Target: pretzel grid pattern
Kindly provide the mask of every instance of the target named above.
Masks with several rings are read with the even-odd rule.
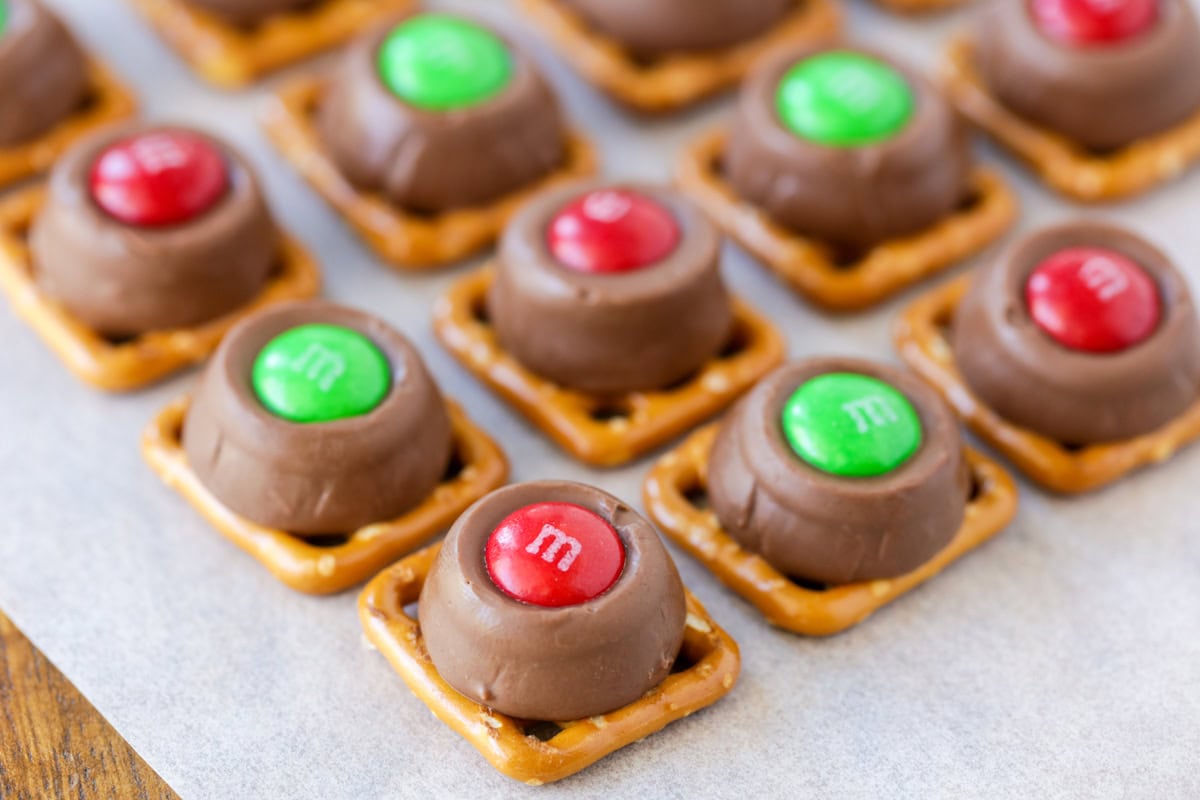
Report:
[[[244,317],[277,302],[313,297],[320,291],[320,272],[315,262],[299,242],[284,235],[281,240],[278,266],[261,293],[245,306],[219,318],[191,327],[147,332],[119,342],[105,338],[78,320],[65,308],[42,292],[35,279],[32,258],[26,241],[34,219],[45,200],[46,188],[41,184],[5,197],[0,203],[0,290],[6,294],[15,312],[26,321],[74,375],[95,387],[112,391],[126,391],[143,387],[185,367],[204,360],[213,352],[227,331]]]
[[[330,204],[385,262],[401,270],[433,269],[465,258],[494,242],[516,209],[533,195],[556,185],[589,176],[597,170],[597,158],[591,144],[579,134],[569,135],[565,164],[542,180],[487,205],[430,215],[407,212],[377,193],[360,190],[345,178],[321,141],[313,120],[325,83],[321,78],[302,77],[283,86],[269,102],[263,113],[263,126],[273,144],[311,186]]]
[[[940,393],[970,429],[1035,482],[1052,491],[1069,494],[1093,491],[1113,482],[1136,469],[1168,460],[1183,446],[1200,437],[1200,398],[1183,414],[1157,430],[1138,437],[1076,449],[1009,422],[992,410],[970,389],[956,365],[949,333],[954,313],[970,285],[966,275],[932,291],[911,304],[898,319],[893,336],[901,358]]]
[[[142,435],[142,454],[165,484],[176,490],[223,535],[262,564],[283,583],[300,592],[322,595],[336,593],[357,585],[399,557],[414,550],[445,529],[473,502],[504,483],[507,477],[508,466],[501,449],[452,402],[447,402],[456,456],[461,466],[457,473],[440,483],[425,501],[395,519],[369,525],[347,534],[344,542],[323,547],[282,530],[265,527],[252,522],[231,511],[204,486],[189,465],[180,438],[189,400],[183,397],[166,406],[151,422]]]
[[[266,74],[339,45],[375,22],[405,13],[415,8],[415,0],[323,0],[310,9],[281,13],[254,26],[239,27],[183,0],[129,0],[133,5],[182,58],[204,79],[222,88],[239,88]]]
[[[1181,175],[1200,159],[1200,110],[1178,125],[1108,154],[1098,155],[1055,132],[1031,122],[1005,107],[988,89],[974,64],[972,45],[967,38],[952,42],[942,69],[942,80],[946,93],[961,113],[1034,170],[1046,184],[1069,198],[1085,202],[1100,202],[1121,199],[1143,193],[1158,185]]]
[[[746,550],[724,530],[713,512],[697,503],[696,494],[707,492],[708,457],[719,426],[711,425],[694,433],[678,448],[661,458],[646,478],[643,491],[646,509],[661,531],[709,569],[724,584],[759,609],[771,624],[792,632],[812,636],[830,636],[858,624],[879,609],[928,580],[955,561],[998,534],[1012,520],[1017,508],[1017,489],[1011,478],[999,465],[969,448],[964,450],[977,491],[968,503],[962,526],[950,543],[923,565],[902,576],[831,587],[824,590],[811,589],[797,584],[756,554]]]
[[[27,142],[0,148],[0,189],[49,170],[60,155],[81,137],[105,125],[133,116],[137,109],[137,103],[132,94],[111,70],[95,59],[88,63],[89,77],[89,98],[81,108],[41,135]]]
[[[736,85],[763,54],[776,47],[791,43],[832,39],[841,29],[841,14],[834,0],[797,0],[794,10],[770,30],[748,42],[710,52],[677,54],[647,63],[631,57],[619,43],[590,29],[583,19],[557,0],[522,0],[521,5],[534,22],[543,28],[560,53],[588,80],[619,101],[637,110],[652,113],[668,112],[694,103]]]
[[[709,616],[697,599],[686,589],[687,619],[681,654],[690,663],[632,703],[614,711],[586,719],[552,723],[560,730],[546,741],[526,733],[531,723],[500,714],[461,695],[442,679],[426,652],[418,621],[404,610],[406,605],[416,602],[441,545],[433,545],[394,565],[373,579],[359,597],[359,616],[369,641],[382,652],[411,690],[437,717],[476,748],[493,767],[507,776],[533,786],[554,782],[577,772],[618,749],[635,742],[696,711],[715,703],[733,687],[741,665],[737,644]]]
[[[996,171],[977,167],[971,178],[973,201],[923,232],[879,244],[848,264],[840,262],[828,246],[773,222],[761,209],[742,200],[721,175],[720,160],[725,148],[726,133],[718,130],[703,136],[685,150],[677,171],[677,183],[731,236],[793,289],[823,307],[837,311],[859,310],[880,302],[913,283],[932,276],[977,253],[1001,236],[1014,222],[1018,208],[1016,196]]]
[[[467,368],[573,456],[595,466],[615,466],[627,462],[682,433],[720,411],[784,359],[785,342],[768,320],[736,300],[733,340],[742,346],[726,358],[715,358],[679,387],[653,392],[633,392],[614,397],[601,397],[563,387],[531,372],[501,347],[494,329],[479,314],[495,274],[490,268],[484,268],[454,284],[434,308],[434,326],[440,342]]]

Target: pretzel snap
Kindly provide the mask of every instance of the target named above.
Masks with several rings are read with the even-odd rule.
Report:
[[[942,71],[942,81],[947,95],[965,116],[1032,168],[1046,184],[1070,198],[1086,202],[1098,202],[1123,198],[1139,194],[1180,175],[1200,159],[1200,110],[1174,127],[1109,153],[1095,153],[1053,131],[1033,123],[1010,110],[993,95],[983,81],[973,61],[973,46],[967,38],[961,38],[950,45]]]
[[[119,341],[109,340],[88,327],[40,289],[34,277],[34,267],[27,242],[31,225],[46,196],[45,186],[35,186],[0,200],[0,285],[17,314],[21,315],[75,376],[95,387],[112,391],[124,391],[140,388],[210,356],[226,332],[240,319],[274,303],[316,296],[320,289],[320,272],[315,262],[299,242],[286,236],[281,239],[278,266],[257,298],[235,312],[192,327],[152,331]]]
[[[681,651],[674,670],[660,685],[632,703],[607,714],[571,721],[528,721],[508,717],[464,697],[442,679],[428,656],[417,619],[404,609],[417,600],[440,546],[435,544],[388,568],[369,583],[359,598],[359,617],[369,640],[382,652],[411,690],[441,720],[469,742],[501,773],[530,785],[540,785],[562,779],[581,770],[614,751],[654,733],[674,721],[716,702],[734,686],[741,665],[737,644],[709,616],[699,601],[686,590],[687,619]]]
[[[574,457],[596,466],[615,466],[629,461],[680,434],[723,409],[784,359],[785,341],[768,321],[745,304],[735,301],[735,323],[728,354],[716,357],[680,386],[660,391],[634,392],[612,397],[601,397],[566,388],[530,372],[502,348],[483,311],[487,292],[495,276],[489,267],[459,280],[435,305],[434,324],[439,340],[459,361]]]
[[[425,501],[396,519],[371,524],[347,534],[343,540],[325,546],[283,531],[255,524],[228,509],[207,490],[190,467],[181,443],[181,432],[189,401],[185,397],[168,405],[147,427],[142,436],[142,451],[146,460],[164,482],[181,493],[220,533],[257,560],[289,587],[308,594],[332,594],[354,586],[447,528],[468,505],[505,482],[508,465],[499,447],[452,402],[447,404],[452,426],[455,467]]]
[[[592,146],[579,134],[570,135],[566,143],[567,155],[563,166],[533,185],[506,196],[489,205],[430,215],[406,212],[376,193],[359,190],[344,177],[320,140],[313,120],[324,84],[320,78],[308,77],[295,80],[279,90],[265,110],[263,123],[269,138],[300,174],[345,219],[383,260],[403,271],[435,268],[467,257],[494,242],[512,213],[529,197],[552,186],[593,174],[598,166]]]
[[[794,11],[762,35],[736,46],[700,53],[681,53],[647,63],[634,58],[617,42],[592,30],[581,17],[556,0],[522,0],[522,7],[545,31],[564,57],[591,82],[624,104],[643,112],[667,112],[692,104],[737,84],[762,54],[779,45],[833,38],[841,28],[841,12],[832,0],[797,0]]]
[[[817,589],[802,586],[775,569],[762,557],[746,550],[724,530],[713,512],[705,507],[702,499],[707,491],[708,456],[719,427],[711,425],[692,434],[682,445],[659,460],[647,477],[642,491],[648,513],[666,535],[706,566],[723,583],[760,610],[771,624],[792,632],[813,636],[832,635],[858,624],[879,609],[933,577],[949,565],[999,533],[1012,519],[1017,509],[1017,491],[1014,482],[998,464],[968,448],[965,452],[975,487],[961,527],[950,543],[922,566],[899,577]]]
[[[949,336],[955,310],[969,287],[969,276],[964,276],[930,292],[909,306],[897,321],[894,337],[901,358],[936,389],[972,430],[1038,484],[1060,493],[1082,493],[1100,488],[1139,468],[1168,460],[1177,450],[1200,436],[1200,399],[1183,414],[1157,430],[1134,438],[1079,448],[1072,448],[1003,419],[974,394],[957,368]]]
[[[337,46],[375,22],[407,12],[416,6],[414,0],[321,0],[308,9],[281,13],[253,26],[243,27],[232,24],[183,0],[130,0],[134,6],[158,32],[201,77],[222,88],[236,88],[252,82],[264,75]]]
[[[677,183],[733,238],[776,273],[784,282],[819,305],[832,310],[851,311],[874,305],[913,283],[929,277],[984,249],[1010,227],[1017,214],[1017,198],[996,171],[977,167],[972,177],[972,200],[955,213],[922,232],[882,243],[845,264],[827,245],[776,224],[763,211],[741,199],[721,174],[721,161],[727,134],[717,131],[701,137],[685,150],[677,171]]]

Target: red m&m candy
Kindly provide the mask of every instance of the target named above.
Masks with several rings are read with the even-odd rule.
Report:
[[[587,193],[562,209],[551,221],[547,234],[547,246],[558,261],[569,268],[587,273],[618,273],[636,270],[663,260],[675,250],[681,237],[679,226],[670,211],[661,204],[638,192],[620,189],[602,189]]]
[[[546,607],[559,607],[579,604],[600,596],[613,585],[623,570],[625,558],[624,546],[615,529],[605,520],[592,511],[571,503],[549,502],[526,506],[515,511],[503,520],[488,538],[485,550],[485,563],[489,575],[497,587],[508,596],[525,603]]]
[[[94,200],[109,215],[129,225],[157,227],[186,223],[208,211],[227,191],[229,183],[227,166],[221,151],[206,138],[184,131],[150,131],[121,140],[107,148],[93,164],[90,175],[90,190]]]
[[[1159,0],[1030,0],[1031,13],[1039,28],[1054,39],[1073,45],[1081,46],[1115,44],[1137,37],[1153,27],[1159,16]]]
[[[1153,333],[1161,319],[1161,301],[1156,283],[1144,269],[1121,253],[1098,247],[1078,247],[1060,251],[1038,265],[1026,283],[1026,300],[1030,315],[1040,328],[1065,347],[1092,353],[1113,353],[1138,344]]]

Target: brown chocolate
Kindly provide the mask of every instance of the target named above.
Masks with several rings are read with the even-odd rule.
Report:
[[[343,534],[368,524],[393,519],[425,499],[444,475],[451,455],[451,429],[443,398],[412,344],[386,322],[364,313],[325,302],[311,301],[278,305],[246,319],[230,331],[207,367],[184,423],[183,444],[191,468],[210,492],[228,508],[253,522],[299,535]],[[252,366],[260,350],[282,332],[309,322],[345,326],[368,337],[389,358],[395,382],[389,394],[370,413],[329,422],[300,424],[277,417],[260,404],[251,383]]]
[[[1103,46],[1078,47],[1055,40],[1042,32],[1034,21],[1024,0],[998,0],[981,12],[975,39],[977,66],[991,91],[1009,108],[1033,122],[1056,131],[1085,147],[1102,151],[1122,147],[1148,135],[1159,133],[1200,110],[1200,27],[1187,0],[1159,0],[1160,19],[1150,31],[1125,42]]]
[[[325,0],[184,0],[188,4],[209,12],[231,23],[241,25],[251,25],[283,13],[300,10],[316,5]]]
[[[278,256],[279,236],[256,179],[247,161],[231,147],[198,131],[179,127],[141,123],[108,128],[74,146],[57,164],[51,176],[46,203],[37,216],[31,232],[31,255],[39,286],[95,331],[111,336],[127,336],[149,331],[189,326],[218,317],[245,304],[261,291]],[[206,137],[227,157],[230,188],[213,208],[185,224],[161,228],[129,226],[106,213],[92,199],[88,177],[95,159],[113,142],[150,130],[185,130]]]
[[[363,189],[382,192],[391,202],[407,210],[433,213],[486,204],[538,180],[561,165],[565,157],[566,130],[557,99],[531,59],[509,42],[514,68],[509,84],[496,96],[475,106],[442,113],[420,109],[401,100],[386,87],[379,75],[377,52],[394,24],[374,30],[349,48],[328,88],[318,113],[318,130],[332,157],[348,179]]]
[[[720,238],[713,224],[688,200],[674,190],[637,184],[602,184],[589,181],[543,193],[522,208],[504,232],[496,264],[497,275],[488,295],[488,314],[504,349],[532,371],[569,388],[600,394],[661,389],[689,376],[726,345],[733,322],[731,302],[719,272]],[[548,224],[563,206],[600,187],[638,191],[671,211],[681,231],[680,244],[661,262],[621,274],[589,274],[565,267],[549,252],[546,239]]]
[[[757,553],[782,573],[807,581],[832,585],[899,576],[925,563],[951,540],[962,524],[969,492],[969,475],[957,420],[932,389],[915,377],[888,366],[850,358],[821,358],[793,362],[774,371],[742,399],[723,422],[708,459],[708,491],[712,508],[725,530],[745,548]],[[882,380],[904,394],[916,410],[924,431],[920,447],[907,461],[889,473],[873,478],[842,478],[815,469],[796,455],[785,438],[782,423],[783,407],[795,390],[812,378],[831,372],[859,373]]]
[[[683,587],[677,571],[652,525],[627,505],[604,491],[576,483],[545,480],[502,488],[477,502],[460,517],[448,534],[421,593],[418,610],[421,629],[430,658],[443,679],[463,695],[507,715],[530,720],[573,720],[606,713],[632,702],[666,678],[682,644],[686,613]],[[624,571],[603,595],[581,604],[552,608],[524,604],[507,596],[494,585],[485,566],[484,551],[489,536],[504,518],[521,507],[542,502],[570,502],[597,513],[617,530],[625,549]]]
[[[0,115],[0,147],[19,144],[45,132],[81,106],[88,92],[88,74],[85,56],[75,39],[58,17],[44,6],[41,0],[8,0],[8,21],[0,35]]]
[[[1200,395],[1200,324],[1185,280],[1164,253],[1134,233],[1097,222],[1075,222],[1043,230],[1011,244],[992,264],[978,272],[955,315],[953,331],[954,352],[959,371],[981,400],[1006,420],[1068,445],[1084,445],[1117,440],[1150,432],[1184,412]],[[1068,247],[1095,246],[1123,253],[1147,271],[1159,287],[1163,317],[1157,329],[1144,341],[1118,353],[1097,354],[1068,349],[1049,337],[1030,316],[1025,300],[1026,280],[1044,259]]]
[[[778,83],[795,63],[832,48],[828,45],[805,45],[781,49],[761,61],[743,86],[723,162],[728,181],[742,199],[758,207],[783,226],[839,247],[862,251],[890,238],[916,233],[948,215],[968,197],[971,160],[965,126],[934,87],[918,73],[882,54],[866,48],[850,48],[889,64],[907,79],[916,98],[912,117],[903,129],[885,141],[858,147],[830,147],[801,138],[782,124],[775,109]]]
[[[673,53],[709,50],[735,45],[760,35],[785,16],[794,4],[794,0],[708,0],[700,4],[693,0],[559,0],[582,17],[592,28],[622,45],[636,57],[649,58],[668,56]]]

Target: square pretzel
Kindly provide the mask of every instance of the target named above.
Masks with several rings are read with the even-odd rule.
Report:
[[[942,81],[947,95],[961,113],[1034,170],[1047,185],[1071,199],[1086,202],[1112,201],[1140,194],[1180,175],[1200,160],[1200,110],[1174,127],[1109,153],[1097,154],[1056,132],[1038,125],[1007,108],[987,87],[974,64],[973,47],[968,38],[961,38],[950,45],[942,71]]]
[[[955,561],[998,534],[1014,517],[1017,506],[1017,489],[1011,477],[1000,466],[969,447],[964,450],[975,487],[962,524],[954,538],[931,559],[909,573],[893,578],[872,580],[821,589],[802,586],[774,568],[762,557],[746,550],[724,530],[715,515],[698,500],[707,492],[708,457],[719,426],[711,425],[694,433],[678,448],[662,457],[646,478],[643,493],[648,513],[665,534],[709,569],[723,583],[756,607],[774,626],[807,636],[828,636],[857,625],[879,609],[928,580]]]
[[[1053,491],[1068,494],[1088,492],[1110,484],[1136,469],[1169,460],[1179,448],[1200,437],[1200,399],[1181,415],[1153,432],[1123,440],[1075,449],[1002,418],[971,390],[956,365],[950,334],[954,313],[969,287],[969,276],[964,276],[926,294],[908,307],[898,319],[893,336],[901,358],[917,373],[932,385],[975,433],[1038,484]]]
[[[733,639],[714,622],[697,599],[685,589],[687,612],[685,633],[676,669],[658,686],[630,704],[606,714],[570,721],[527,721],[506,716],[461,695],[442,679],[428,656],[417,619],[405,610],[405,606],[416,602],[441,545],[437,543],[392,566],[372,580],[359,597],[359,616],[369,641],[382,652],[414,694],[428,706],[436,717],[474,746],[494,768],[506,776],[534,786],[556,781],[575,773],[615,751],[664,728],[668,724],[716,702],[734,686],[740,667],[739,649]]]
[[[246,316],[277,302],[313,297],[320,291],[320,272],[314,260],[299,242],[289,237],[281,237],[277,267],[260,294],[244,306],[214,320],[184,328],[155,330],[115,342],[90,328],[38,287],[34,275],[35,269],[27,242],[30,228],[45,199],[45,186],[34,186],[0,199],[0,290],[6,294],[15,312],[25,320],[74,375],[95,387],[111,391],[126,391],[142,387],[209,357],[230,327]]]
[[[1017,212],[1016,196],[996,172],[979,166],[971,176],[972,196],[967,204],[925,230],[912,235],[883,242],[847,263],[838,259],[831,246],[775,223],[763,210],[741,199],[721,174],[721,161],[727,134],[718,130],[702,137],[685,150],[678,169],[677,183],[734,239],[765,264],[791,288],[828,310],[851,311],[874,305],[914,283],[938,273],[983,250],[1013,225]]]
[[[81,107],[47,131],[29,141],[0,148],[0,189],[47,171],[64,151],[80,138],[105,125],[133,116],[137,109],[137,103],[132,94],[112,71],[96,60],[90,60],[88,66],[89,93]]]
[[[416,6],[415,0],[320,0],[310,8],[280,13],[257,24],[246,26],[233,24],[184,0],[130,0],[134,6],[192,69],[207,81],[222,88],[237,88],[253,82],[264,75],[342,44],[376,22],[408,12]]]
[[[754,39],[737,45],[700,53],[682,53],[649,61],[634,58],[617,42],[591,29],[583,19],[559,0],[520,0],[524,10],[544,30],[563,56],[588,80],[619,101],[636,110],[651,113],[667,112],[690,105],[738,84],[758,58],[771,49],[790,43],[828,40],[836,36],[841,28],[841,14],[834,0],[796,0],[794,9],[770,29]]]
[[[452,402],[447,403],[452,429],[455,470],[451,471],[423,502],[396,518],[364,526],[327,545],[251,522],[234,512],[212,495],[192,470],[182,446],[181,436],[189,398],[181,398],[168,405],[151,422],[142,434],[142,455],[163,481],[177,491],[223,535],[254,558],[288,587],[304,593],[318,595],[338,593],[362,582],[399,558],[419,547],[444,530],[473,502],[505,483],[508,466],[501,449]]]
[[[488,205],[449,211],[431,215],[405,211],[377,193],[358,189],[343,175],[320,139],[313,120],[326,82],[313,76],[299,78],[281,87],[264,109],[263,126],[273,144],[311,186],[331,205],[385,262],[402,270],[432,269],[466,258],[495,241],[514,212],[532,195],[556,185],[594,174],[598,165],[592,146],[582,135],[571,133],[566,144],[566,160],[560,168],[529,186],[509,194]]]
[[[727,352],[711,360],[682,384],[659,391],[634,392],[613,396],[599,396],[567,388],[530,371],[504,350],[484,313],[487,292],[495,277],[491,268],[485,268],[456,282],[434,307],[434,327],[439,340],[468,369],[574,457],[593,466],[619,466],[668,441],[721,411],[783,360],[786,346],[780,334],[768,320],[740,301],[734,301],[734,327]]]

